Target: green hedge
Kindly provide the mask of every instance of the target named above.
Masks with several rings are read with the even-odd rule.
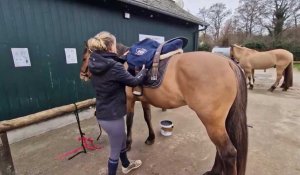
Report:
[[[300,71],[300,64],[294,64],[294,67]]]
[[[300,61],[300,51],[292,51],[292,52],[294,56],[294,60],[296,61]]]
[[[293,53],[294,55],[294,60],[296,61],[300,61],[300,46],[295,46],[294,44],[286,42],[281,41],[273,42],[268,48],[267,46],[264,42],[260,41],[255,41],[251,40],[253,41],[245,41],[242,46],[253,49],[260,51],[276,49],[285,49]]]
[[[199,51],[211,51],[211,48],[209,44],[205,43],[201,43],[200,45],[199,43],[198,50]]]
[[[257,41],[245,41],[247,42],[243,43],[243,46],[249,48],[261,51],[264,50],[268,49],[267,48],[267,47],[263,42]]]

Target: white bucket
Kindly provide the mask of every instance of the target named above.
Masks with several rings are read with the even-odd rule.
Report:
[[[212,49],[212,53],[222,54],[221,55],[231,58],[230,57],[230,49],[232,48],[228,47],[223,48],[225,47],[221,48],[222,47],[215,47]]]
[[[172,134],[173,129],[174,127],[172,121],[168,120],[163,120],[160,122],[161,130],[161,134],[164,136],[171,136]]]

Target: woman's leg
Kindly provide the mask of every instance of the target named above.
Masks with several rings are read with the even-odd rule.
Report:
[[[121,155],[122,164],[124,167],[123,162],[126,165],[130,163],[127,158],[126,152],[122,154],[121,151],[122,149],[126,148],[126,140],[125,125],[124,118],[120,118],[122,119],[114,120],[110,121],[98,120],[102,127],[108,135],[110,144],[110,154],[108,162],[108,167],[109,175],[115,175],[117,170],[118,165],[118,161]],[[126,162],[126,158],[127,160],[129,162]]]
[[[127,151],[126,142],[126,133],[123,139],[122,148],[120,154],[120,159],[123,167],[125,167],[125,168],[129,166],[130,162],[127,156],[127,152],[126,149]]]

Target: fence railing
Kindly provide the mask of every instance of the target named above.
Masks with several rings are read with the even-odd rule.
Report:
[[[294,60],[296,61],[300,61],[300,51],[295,51],[293,52],[292,52],[294,56]]]
[[[54,108],[33,114],[18,118],[10,120],[8,120],[0,121],[0,174],[11,175],[16,175],[10,149],[9,142],[7,136],[7,131],[15,129],[33,124],[37,123],[54,118],[60,116],[64,114],[73,112],[77,109],[81,109],[86,108],[90,106],[95,105],[96,100],[94,99],[90,99],[84,101],[59,107]]]

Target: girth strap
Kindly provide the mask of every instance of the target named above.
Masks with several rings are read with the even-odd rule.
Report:
[[[165,43],[169,42],[167,41],[163,43],[159,45],[159,46],[156,50],[153,61],[151,73],[151,80],[157,80],[158,76],[158,67],[160,59],[160,55],[163,47]]]

